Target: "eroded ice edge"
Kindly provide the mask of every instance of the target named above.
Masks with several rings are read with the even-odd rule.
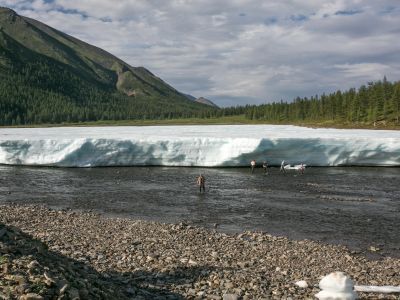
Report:
[[[266,159],[270,165],[279,165],[282,159],[291,164],[305,163],[309,166],[340,166],[349,165],[372,166],[400,166],[400,131],[378,130],[317,129],[293,126],[251,125],[208,125],[206,126],[168,126],[84,127],[26,128],[0,129],[0,163],[16,165],[40,165],[74,167],[162,165],[167,166],[248,166],[252,158],[260,163]]]

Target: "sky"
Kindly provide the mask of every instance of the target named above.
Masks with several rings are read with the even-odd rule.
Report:
[[[302,97],[354,88],[372,81],[382,80],[385,75],[389,81],[400,81],[400,0],[187,0],[0,0],[0,5],[12,8],[20,14],[39,20],[53,27],[110,52],[133,66],[143,66],[180,91],[198,97],[202,96],[211,100],[220,106],[230,106],[267,103],[280,100],[289,101],[298,96]]]

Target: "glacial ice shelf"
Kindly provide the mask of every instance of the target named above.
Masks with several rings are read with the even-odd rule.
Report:
[[[227,166],[247,166],[253,158],[259,163],[265,160],[271,165],[280,165],[282,159],[291,164],[303,163],[309,166],[344,166],[348,165],[371,166],[400,166],[400,131],[378,130],[317,129],[293,126],[262,125],[207,125],[203,126],[169,126],[81,127],[27,128],[0,129],[0,164],[75,167],[114,166],[137,166],[148,165],[171,166],[204,166],[208,167]]]

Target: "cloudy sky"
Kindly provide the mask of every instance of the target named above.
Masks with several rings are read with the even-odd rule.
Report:
[[[134,66],[144,66],[182,92],[205,97],[222,106],[238,105],[250,103],[259,104],[281,99],[290,101],[297,96],[309,96],[354,87],[387,77],[391,81],[400,80],[400,0],[214,0],[0,0],[0,5],[12,8],[22,15],[37,19],[49,25],[108,51]]]

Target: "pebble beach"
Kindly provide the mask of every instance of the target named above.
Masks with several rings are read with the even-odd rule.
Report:
[[[56,210],[42,206],[0,205],[0,299],[213,299],[315,299],[314,295],[319,292],[318,283],[323,276],[335,271],[342,271],[351,277],[356,285],[400,285],[400,259],[387,257],[376,260],[372,260],[343,246],[328,245],[308,240],[296,241],[262,232],[245,232],[237,234],[228,234],[183,223],[169,224],[121,218],[110,218],[88,211]],[[360,299],[399,299],[400,294],[379,294],[359,293]],[[307,286],[298,287],[295,282],[306,281]]]

